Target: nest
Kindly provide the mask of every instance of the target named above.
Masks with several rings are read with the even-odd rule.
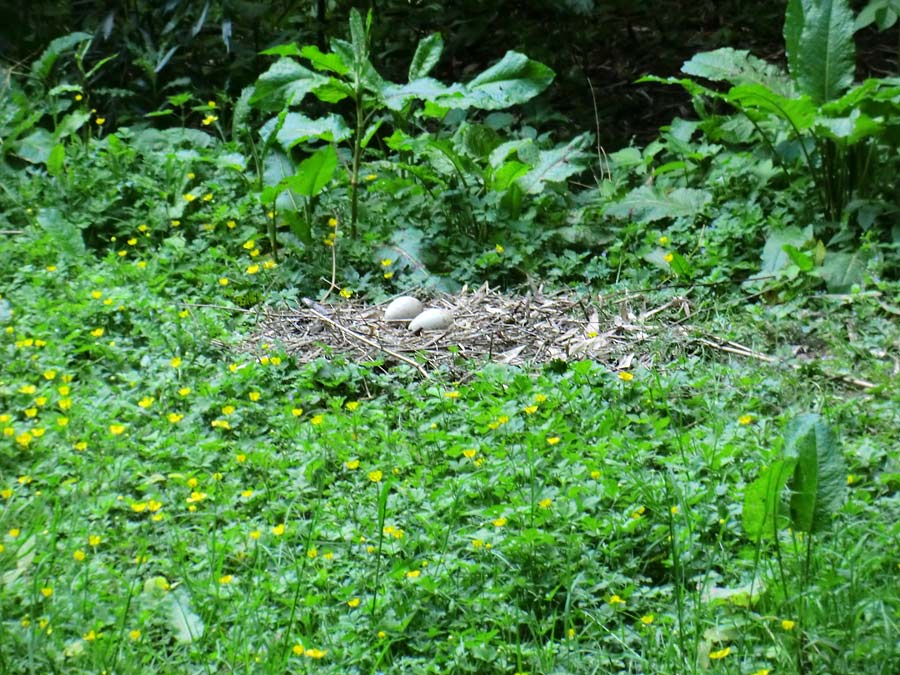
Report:
[[[253,335],[240,347],[256,351],[264,344],[278,344],[301,363],[340,356],[355,362],[378,362],[388,366],[405,363],[415,368],[424,376],[441,366],[456,372],[461,360],[531,366],[556,361],[592,359],[619,370],[632,368],[639,364],[651,367],[662,343],[669,347],[686,341],[688,332],[679,324],[691,315],[689,302],[680,296],[652,309],[642,305],[642,296],[627,294],[614,300],[601,295],[583,296],[562,292],[546,294],[539,287],[523,295],[511,296],[492,289],[486,284],[474,290],[465,287],[456,295],[441,294],[430,298],[425,306],[447,309],[454,315],[452,327],[438,332],[411,333],[405,324],[384,322],[383,315],[386,304],[370,305],[348,299],[328,305],[305,299],[304,305],[286,310],[267,310]]]

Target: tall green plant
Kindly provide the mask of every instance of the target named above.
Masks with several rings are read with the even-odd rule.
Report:
[[[900,81],[893,79],[869,79],[853,88],[855,51],[853,42],[854,20],[847,0],[790,0],[786,14],[784,31],[789,72],[740,50],[725,48],[698,54],[684,64],[681,70],[692,78],[661,78],[650,76],[641,80],[681,85],[697,99],[698,110],[705,119],[703,130],[718,141],[735,139],[734,125],[708,113],[703,100],[721,100],[744,115],[770,152],[790,176],[794,168],[791,157],[800,156],[806,173],[815,183],[825,219],[833,225],[845,220],[853,199],[878,196],[880,159],[896,152],[900,127]],[[725,91],[704,86],[696,78],[729,85]]]
[[[350,235],[358,236],[360,169],[371,142],[383,130],[410,128],[417,116],[441,120],[453,109],[498,110],[526,102],[549,86],[554,76],[549,68],[516,52],[509,52],[497,63],[466,84],[445,85],[428,75],[441,57],[443,42],[439,34],[431,35],[420,41],[409,68],[406,84],[391,83],[379,74],[370,60],[369,44],[372,18],[371,11],[365,19],[354,9],[349,20],[350,41],[332,38],[327,54],[312,44],[302,47],[290,44],[269,49],[263,54],[280,57],[257,81],[246,102],[264,112],[277,113],[259,129],[263,147],[279,146],[287,154],[300,145],[318,143],[349,144],[349,161],[345,163],[350,191]],[[293,110],[302,104],[309,94],[328,107],[349,100],[352,110],[349,120],[339,113],[330,113],[314,118]],[[302,58],[310,67],[297,60]]]

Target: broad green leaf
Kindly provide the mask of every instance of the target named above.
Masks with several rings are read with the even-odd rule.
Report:
[[[408,76],[409,83],[427,76],[438,62],[442,53],[444,45],[442,37],[440,33],[434,33],[419,41],[417,48],[409,67]]]
[[[795,530],[812,533],[821,531],[829,526],[833,517],[843,503],[846,493],[846,467],[833,431],[819,414],[803,414],[791,420],[786,431],[785,457],[797,459],[790,487],[792,493],[790,506],[792,526]]]
[[[701,595],[701,600],[712,603],[727,603],[736,606],[748,608],[755,604],[766,591],[766,584],[763,579],[757,578],[739,587],[731,588],[712,586]],[[733,639],[734,631],[714,629],[708,629],[704,633],[704,637],[722,639]]]
[[[281,58],[259,77],[250,100],[251,104],[261,105],[267,109],[279,109],[287,105],[299,105],[307,94],[328,82],[328,78],[313,71],[288,58]]]
[[[503,164],[512,153],[517,153],[520,149],[533,144],[532,139],[518,139],[520,140],[508,141],[503,143],[496,147],[491,153],[489,157],[489,162],[492,168],[496,168]]]
[[[313,94],[321,101],[328,103],[336,103],[347,98],[354,98],[354,90],[349,84],[335,77],[330,77],[326,83],[317,87],[313,90]]]
[[[513,160],[504,164],[494,171],[490,184],[490,188],[496,191],[504,191],[516,180],[528,173],[531,167],[527,164]]]
[[[68,114],[60,120],[54,131],[53,138],[58,141],[68,137],[82,128],[84,124],[88,122],[90,118],[90,112],[78,110]]]
[[[781,512],[781,498],[784,488],[794,469],[796,461],[792,458],[778,460],[769,467],[763,469],[757,479],[746,487],[742,513],[742,525],[747,536],[754,540],[773,537],[776,529],[785,526],[788,521],[786,515]]]
[[[679,218],[699,215],[712,200],[712,196],[708,191],[686,188],[679,188],[663,195],[650,186],[642,186],[629,192],[622,200],[607,207],[605,214],[620,218],[626,218],[638,222],[651,222],[665,218]]]
[[[791,226],[780,230],[772,231],[768,236],[763,249],[760,272],[752,277],[751,280],[766,277],[774,276],[790,264],[790,256],[785,252],[784,248],[787,244],[798,249],[803,247],[812,237],[811,227],[803,230],[795,226]]]
[[[359,11],[352,7],[349,18],[349,22],[351,41],[355,58],[355,65],[358,69],[368,58],[368,34]]]
[[[865,273],[869,255],[863,248],[852,253],[842,252],[826,252],[822,266],[819,270],[819,275],[826,283],[828,290],[835,293],[847,293],[852,291],[853,287],[862,285],[865,279]]]
[[[15,154],[25,161],[34,164],[45,164],[52,149],[56,143],[51,133],[45,129],[41,128],[37,128],[30,134],[13,145],[15,149]]]
[[[790,98],[782,96],[767,88],[758,84],[737,85],[730,90],[724,98],[740,110],[754,109],[773,114],[789,122],[798,133],[810,128],[815,118],[817,110],[811,99],[806,95],[795,98]]]
[[[449,88],[440,82],[432,78],[424,77],[401,85],[390,83],[385,85],[379,92],[380,97],[386,107],[394,111],[401,111],[409,101],[416,100],[432,102],[439,100],[443,96],[461,91],[459,84],[454,88]]]
[[[350,70],[338,53],[324,53],[315,45],[303,46],[299,54],[308,59],[316,70],[333,72],[342,75],[346,75]]]
[[[784,244],[783,249],[793,264],[797,266],[802,272],[810,272],[814,267],[814,263],[813,259],[810,255],[790,244]]]
[[[73,33],[54,39],[48,46],[41,55],[32,65],[31,70],[33,75],[41,81],[45,81],[49,77],[55,63],[61,55],[79,45],[92,39],[92,35],[84,32],[73,32]]]
[[[48,173],[54,177],[58,177],[64,173],[65,167],[65,161],[66,153],[64,144],[56,144],[50,152],[47,162]]]
[[[304,244],[309,245],[312,243],[312,231],[309,222],[298,212],[290,210],[283,210],[279,212],[279,218],[287,222],[293,235]]]
[[[825,117],[816,118],[814,129],[817,136],[831,139],[846,145],[854,145],[865,139],[879,135],[884,129],[883,124],[863,113],[858,109],[854,109],[848,116],[839,118]]]
[[[278,45],[267,49],[260,52],[261,55],[286,57],[291,56],[301,56],[301,49],[294,43]]]
[[[814,0],[788,0],[783,31],[789,72],[794,80],[797,81],[800,73],[800,45],[801,37],[805,23],[805,17],[811,5]]]
[[[62,212],[55,208],[45,208],[37,212],[36,221],[41,227],[54,241],[60,252],[69,257],[74,258],[85,255],[85,246],[81,231],[78,227],[66,219]]]
[[[204,624],[200,617],[192,610],[191,599],[184,587],[180,587],[168,593],[166,599],[167,616],[170,628],[174,631],[174,637],[179,643],[186,644],[191,643],[200,638],[204,632]]]
[[[301,162],[296,174],[282,181],[287,187],[301,195],[308,197],[316,196],[331,180],[336,169],[338,160],[336,151],[333,145],[328,145]]]
[[[855,71],[855,48],[853,40],[854,18],[847,0],[818,0],[814,2],[804,2],[803,26],[796,55],[799,67],[792,71],[800,90],[820,104],[838,97],[852,85]]]
[[[442,97],[437,102],[448,107],[464,109],[472,107],[487,110],[496,110],[524,103],[538,95],[548,87],[555,77],[554,72],[548,67],[517,52],[509,51],[498,63],[483,72],[463,87],[463,92]]]
[[[587,133],[578,136],[564,146],[540,152],[538,161],[526,175],[518,179],[517,183],[524,192],[530,194],[536,194],[542,191],[546,183],[558,183],[566,181],[568,178],[585,170],[589,156],[584,152],[584,148],[589,140]]]
[[[286,150],[301,142],[312,139],[319,139],[330,142],[340,142],[352,136],[352,131],[341,117],[334,113],[318,119],[309,118],[299,113],[289,113],[284,116],[282,127],[276,131],[276,139],[281,145]],[[278,125],[278,118],[272,118],[260,130],[261,137],[266,140]]]
[[[232,122],[232,133],[234,140],[245,136],[249,136],[251,131],[248,125],[248,121],[252,111],[251,100],[255,92],[255,87],[251,85],[243,88],[239,97],[235,103],[234,108]]]
[[[727,82],[733,85],[748,84],[758,84],[767,88],[782,96],[791,96],[793,88],[790,79],[777,67],[752,55],[746,50],[737,50],[727,47],[712,51],[699,53],[683,64],[681,70],[686,74],[719,82]]]

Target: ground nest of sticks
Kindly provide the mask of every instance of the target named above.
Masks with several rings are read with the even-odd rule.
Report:
[[[550,362],[591,359],[605,364],[614,370],[628,370],[640,364],[651,368],[662,353],[692,342],[684,323],[691,315],[690,303],[683,297],[672,298],[660,306],[649,307],[641,295],[579,295],[565,291],[546,293],[540,287],[520,295],[509,295],[484,285],[475,289],[465,287],[455,295],[444,294],[408,293],[422,300],[425,306],[446,309],[454,316],[451,327],[439,331],[412,333],[405,324],[384,321],[384,310],[388,303],[373,305],[342,298],[323,303],[305,299],[300,307],[265,310],[257,329],[238,349],[260,353],[264,345],[279,345],[302,364],[322,358],[342,357],[355,362],[376,362],[388,367],[404,363],[415,368],[424,376],[436,369],[461,370],[475,362],[535,366]]]

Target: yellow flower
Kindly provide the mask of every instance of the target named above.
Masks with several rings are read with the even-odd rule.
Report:
[[[82,451],[86,450],[88,446],[87,442],[83,441],[80,441],[75,443],[74,448],[76,451]]]
[[[508,519],[505,517],[500,517],[491,521],[494,526],[499,528],[504,526],[508,523]]]
[[[13,494],[13,490],[9,488],[4,488],[6,489],[0,490],[0,498],[2,498],[6,500],[10,499]]]
[[[795,621],[786,619],[781,621],[781,625],[784,630],[789,631],[793,630],[796,625]]]
[[[81,93],[75,95],[74,100],[77,102],[79,102],[83,100],[83,97]]]
[[[83,550],[79,549],[73,552],[73,557],[75,561],[81,562],[86,559],[86,554]]]
[[[102,117],[98,117],[95,119],[95,123],[99,126],[105,125],[106,119]]]
[[[20,528],[11,528],[8,532],[9,536],[12,538],[16,538],[20,535],[21,531]]]
[[[243,248],[247,250],[251,250],[255,248],[256,245],[255,240],[251,239],[242,244],[242,248]]]
[[[224,585],[230,584],[233,580],[233,575],[229,574],[227,574],[220,577],[219,576],[218,582],[219,584]]]
[[[282,536],[285,532],[285,525],[282,523],[277,525],[272,528],[272,533],[276,536]]]
[[[37,416],[38,411],[36,407],[31,407],[24,410],[26,417],[31,418],[33,418]]]
[[[148,408],[153,404],[154,400],[153,398],[148,396],[141,399],[138,403],[139,407],[144,408],[144,409]]]
[[[619,596],[615,594],[610,597],[608,601],[610,605],[617,605],[621,604],[622,605],[626,604],[626,601]]]
[[[170,361],[170,366],[173,368],[179,368],[182,364],[182,360],[181,358],[176,356],[177,357],[173,357]]]
[[[642,616],[640,619],[641,623],[645,625],[650,625],[654,622],[655,618],[656,617],[652,614],[647,614],[649,615]]]
[[[500,254],[504,253],[505,250],[503,246],[499,244],[495,244],[495,249],[496,253]]]
[[[381,266],[383,267],[387,267],[391,266],[393,262],[392,259],[386,258],[380,261]]]
[[[459,392],[454,390],[455,391],[448,391],[443,394],[444,398],[451,399],[456,399],[460,396]]]
[[[543,509],[549,509],[552,504],[552,500],[549,498],[545,498],[538,503],[539,507]]]
[[[343,288],[340,292],[341,297],[348,299],[352,296],[353,292],[351,289],[347,288]]]
[[[56,421],[56,422],[59,427],[64,427],[68,425],[69,421],[70,420],[66,417],[59,417]]]
[[[203,492],[197,491],[192,491],[190,497],[186,498],[186,502],[191,503],[198,503],[203,501],[207,498],[208,494]]]
[[[307,552],[307,556],[308,558],[313,559],[317,557],[318,555],[318,550],[315,548],[310,548]]]
[[[234,413],[236,409],[235,406],[231,405],[227,405],[222,407],[221,411],[223,415],[228,416]]]
[[[113,435],[121,435],[126,429],[125,425],[115,424],[109,426],[109,432]]]
[[[28,433],[28,431],[16,436],[16,442],[23,447],[27,447],[32,442],[33,438],[32,434]]]
[[[383,278],[385,279],[389,279],[393,278],[394,274],[394,272],[392,271],[388,271],[383,274]]]
[[[382,471],[378,470],[373,470],[367,474],[370,481],[377,483],[381,481],[383,477]]]
[[[322,424],[324,420],[324,415],[320,414],[317,414],[310,419],[310,423],[313,425],[317,426]]]
[[[463,455],[467,458],[470,459],[474,458],[477,454],[477,450],[475,449],[467,449],[463,451]]]
[[[177,228],[181,225],[181,221],[177,219],[173,219],[172,221],[171,219],[171,225],[173,228]]]
[[[631,518],[635,519],[639,519],[645,513],[646,509],[647,508],[643,506],[639,506],[631,515]]]
[[[348,606],[352,608],[356,608],[360,605],[361,601],[359,598],[351,598],[347,603]]]
[[[673,515],[677,515],[679,511],[679,507],[677,506],[674,506],[670,507],[670,513]]]
[[[102,337],[105,331],[103,327],[99,327],[92,330],[91,333],[92,336],[97,338]]]
[[[191,392],[191,388],[187,387],[183,387],[178,390],[178,392],[179,396],[184,397],[188,396]]]
[[[291,412],[294,417],[298,417],[302,415],[304,411],[303,408],[293,408]]]
[[[306,657],[314,659],[320,659],[324,657],[328,652],[318,649],[308,649],[303,653]]]
[[[101,543],[102,539],[99,535],[94,534],[89,536],[88,542],[91,547],[97,547]]]
[[[674,255],[670,252],[665,254],[664,258],[665,262],[670,263],[674,260]]]
[[[751,424],[753,420],[753,416],[746,414],[742,415],[738,418],[738,423],[743,426]]]
[[[144,512],[147,508],[147,504],[143,502],[136,502],[131,504],[131,508],[134,512],[139,513]]]
[[[92,628],[90,631],[82,636],[85,641],[90,642],[94,641],[99,638],[103,634],[97,634]]]
[[[358,468],[360,464],[359,460],[357,459],[353,459],[355,460],[350,460],[345,462],[345,467],[349,470],[354,470]]]
[[[205,126],[209,126],[218,120],[217,116],[211,114],[207,114],[209,115],[205,116],[201,123]]]
[[[292,648],[292,652],[297,656],[301,656],[303,655],[305,651],[304,647],[300,644],[295,644]]]
[[[377,175],[375,174],[368,174],[365,176],[365,180],[369,182],[373,181],[377,179]]]
[[[257,274],[260,270],[260,265],[254,263],[246,268],[245,273],[249,275],[253,275]]]
[[[669,244],[670,240],[667,236],[664,235],[659,237],[658,242],[661,246],[665,246]]]
[[[540,394],[536,394],[534,397],[534,401],[539,404],[545,402],[547,399],[546,395]]]
[[[134,629],[129,632],[129,637],[132,641],[136,641],[140,639],[142,634],[140,630]]]
[[[261,397],[261,393],[256,391],[251,391],[253,392],[249,392],[248,397],[251,401],[255,402],[259,401]]]
[[[195,195],[191,193],[185,193],[187,194],[183,194],[183,198],[186,202],[190,203],[196,199]]]
[[[261,536],[261,532],[257,529],[253,530],[249,533],[249,537],[254,540],[258,540]]]
[[[44,598],[48,598],[52,596],[53,594],[53,589],[50,587],[43,587],[39,590]]]
[[[336,218],[332,217],[327,222],[328,226],[332,228],[336,228],[338,224],[338,220]]]
[[[547,444],[552,446],[557,444],[561,441],[560,437],[554,436],[555,437],[550,437],[546,439]]]
[[[751,674],[752,675],[770,675],[770,669],[767,668],[763,668]]]
[[[629,382],[633,380],[635,376],[631,373],[626,371],[622,371],[618,373],[619,379],[625,382]]]
[[[218,284],[221,286],[226,286],[230,283],[229,282],[228,278],[224,277],[223,277],[218,280]]]
[[[473,548],[478,549],[482,548],[484,544],[483,540],[479,539],[474,539],[473,541],[472,539],[472,544]]]
[[[357,401],[353,401],[346,403],[345,407],[349,411],[355,411],[359,406],[359,402]]]
[[[725,648],[709,653],[709,658],[712,660],[718,660],[723,659],[728,656],[731,652],[730,646]]]
[[[173,424],[175,424],[179,422],[183,419],[184,415],[180,413],[170,412],[167,416],[168,421]]]
[[[55,378],[57,374],[55,370],[46,370],[48,371],[44,371],[43,376],[46,380],[51,381]]]
[[[406,577],[411,579],[418,578],[421,574],[421,570],[411,570],[407,572],[406,573]]]
[[[523,408],[523,411],[527,414],[533,414],[538,411],[538,406],[536,405],[530,405],[532,406],[527,406]]]

